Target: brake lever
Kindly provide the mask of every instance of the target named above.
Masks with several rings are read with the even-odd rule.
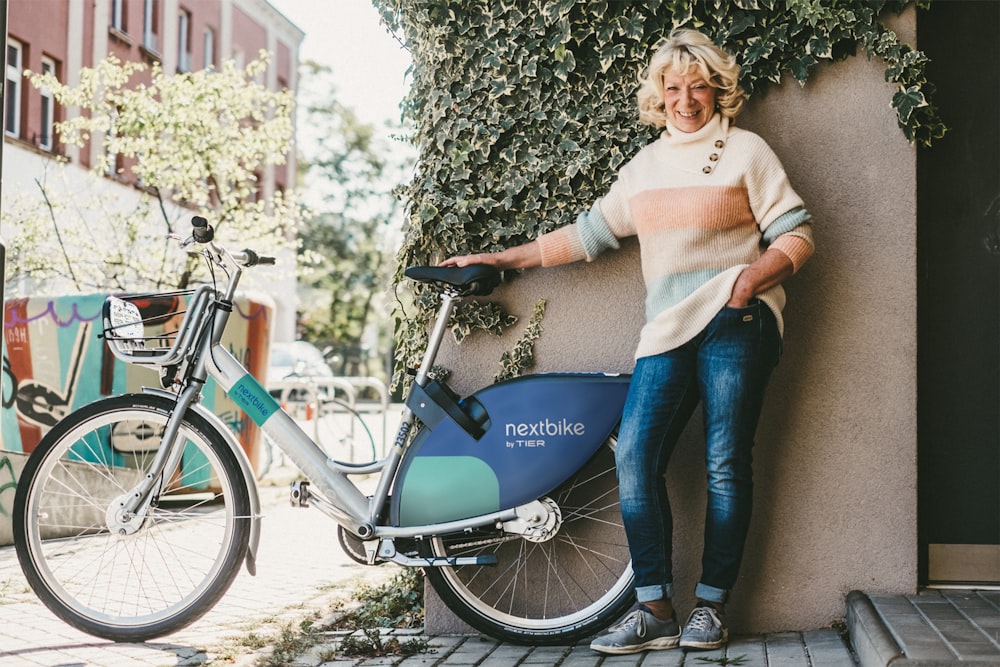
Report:
[[[195,242],[194,236],[190,236],[185,239],[181,235],[174,233],[169,233],[165,236],[168,240],[172,240],[178,242],[179,247],[183,249]]]

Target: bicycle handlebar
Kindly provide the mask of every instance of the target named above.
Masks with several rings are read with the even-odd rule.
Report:
[[[202,243],[210,243],[214,238],[214,228],[208,223],[207,219],[201,216],[193,216],[191,223],[193,228],[192,236],[195,242]]]
[[[232,252],[214,243],[214,229],[207,219],[201,216],[192,216],[192,235],[189,241],[209,245],[213,252],[227,254],[231,256],[233,260],[245,267],[250,267],[260,265],[276,265],[276,258],[272,256],[261,255],[249,248],[236,252]]]

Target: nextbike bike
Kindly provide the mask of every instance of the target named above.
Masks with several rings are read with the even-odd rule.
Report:
[[[500,639],[516,643],[565,644],[592,635],[624,614],[634,602],[630,557],[621,521],[614,461],[615,438],[629,379],[623,375],[557,373],[528,376],[495,384],[462,398],[431,373],[453,309],[462,299],[487,295],[501,283],[501,274],[491,267],[411,267],[405,276],[438,290],[440,303],[422,360],[406,398],[396,436],[383,459],[362,464],[332,460],[221,343],[243,270],[275,261],[251,250],[231,251],[214,241],[214,231],[204,218],[195,217],[192,235],[179,244],[196,247],[224,283],[200,286],[174,299],[184,310],[151,315],[143,310],[157,295],[112,296],[104,302],[104,336],[116,358],[160,370],[161,387],[101,400],[70,413],[45,435],[27,461],[17,489],[12,523],[18,559],[32,589],[55,614],[81,631],[116,641],[142,641],[174,632],[198,619],[223,596],[243,564],[252,575],[263,522],[254,471],[235,434],[199,400],[211,377],[305,475],[290,491],[294,505],[316,508],[335,521],[345,552],[369,566],[389,562],[422,569],[445,604],[469,625]],[[375,477],[374,492],[367,496],[355,483],[358,476]]]

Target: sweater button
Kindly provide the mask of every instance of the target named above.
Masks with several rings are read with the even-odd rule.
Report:
[[[714,162],[719,160],[719,156],[717,153],[714,153],[709,156],[710,161]]]
[[[707,165],[702,169],[703,173],[708,174],[710,174],[712,171],[712,167]]]
[[[716,140],[714,144],[715,147],[720,149],[724,147],[724,141],[720,140]]]

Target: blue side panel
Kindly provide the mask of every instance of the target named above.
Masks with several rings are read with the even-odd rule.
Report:
[[[443,457],[421,456],[413,459],[403,487],[403,492],[410,500],[402,507],[401,520],[404,525],[423,525],[440,521],[441,497],[446,496],[452,499],[461,498],[460,506],[471,515],[489,514],[499,511],[499,483],[494,472],[481,460],[474,457],[452,456]],[[422,471],[425,466],[428,470]]]
[[[439,482],[456,468],[445,464],[450,457],[480,459],[498,479],[500,508],[509,508],[546,495],[567,479],[591,457],[617,426],[624,404],[630,377],[623,375],[609,376],[597,374],[544,374],[519,378],[489,387],[474,395],[489,416],[486,433],[477,441],[450,419],[444,419],[431,430],[424,427],[405,454],[392,499],[391,518],[394,525],[418,525],[417,516],[424,524],[460,519],[481,514],[481,508],[475,503],[466,503],[449,490],[453,485]],[[408,507],[402,513],[399,508],[412,502],[420,505],[419,511]],[[410,489],[421,489],[418,495]]]

